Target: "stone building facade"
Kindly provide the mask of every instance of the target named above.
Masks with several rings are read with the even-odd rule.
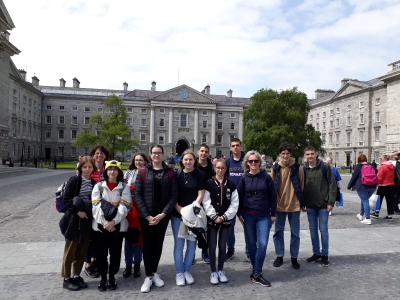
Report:
[[[316,99],[309,100],[312,109],[309,115],[308,123],[313,125],[321,134],[327,155],[332,157],[337,166],[348,166],[356,162],[359,154],[365,154],[370,162],[374,159],[379,163],[379,155],[392,153],[400,150],[400,120],[399,116],[400,94],[400,60],[388,65],[388,73],[377,78],[367,81],[362,81],[346,78],[341,81],[341,88],[337,91],[316,89]]]

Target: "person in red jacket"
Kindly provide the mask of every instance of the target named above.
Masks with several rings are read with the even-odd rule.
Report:
[[[389,161],[389,155],[382,155],[380,158],[380,167],[378,171],[378,188],[377,193],[380,197],[381,205],[384,197],[386,199],[388,215],[383,219],[388,220],[393,220],[392,216],[394,213],[394,197],[395,185],[394,181],[395,169],[391,161]],[[370,216],[374,218],[379,218],[379,209]]]

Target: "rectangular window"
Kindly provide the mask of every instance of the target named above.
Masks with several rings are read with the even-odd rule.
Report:
[[[217,122],[217,128],[218,130],[222,130],[223,128],[223,123],[221,122]]]
[[[46,118],[46,124],[51,124],[52,122],[52,116],[47,115]]]
[[[17,98],[17,90],[13,90],[13,97]]]
[[[332,117],[333,114],[333,110],[330,110],[330,114]]]
[[[339,143],[339,133],[336,133],[336,144],[338,147]]]
[[[222,113],[218,113],[218,118],[222,118],[223,117]]]
[[[333,121],[331,119],[330,124],[330,129],[333,129]]]
[[[347,132],[347,143],[350,143],[351,141],[351,132]]]
[[[338,162],[339,162],[339,152],[336,152],[335,155],[335,163]]]
[[[380,122],[380,112],[375,112],[375,122]]]
[[[204,110],[203,109],[202,114],[203,116],[207,116],[208,115],[208,111]]]
[[[323,128],[321,129],[326,130],[326,122],[321,123],[323,124]]]
[[[160,108],[159,111],[160,114],[165,114],[165,109],[164,108]]]
[[[323,112],[323,116],[325,119],[326,116],[326,112]]]
[[[78,111],[78,107],[76,106],[72,106],[71,110],[74,111]]]
[[[336,109],[336,113],[339,114],[340,112],[340,108],[338,106]]]
[[[63,116],[59,116],[59,124],[65,124],[65,117]]]
[[[230,113],[230,118],[236,118],[236,113]]]
[[[207,120],[203,120],[202,123],[202,128],[207,128]]]
[[[141,109],[141,113],[143,114],[147,114],[147,109]]]
[[[359,132],[359,142],[364,142],[364,132],[365,131],[361,130]]]
[[[180,114],[180,127],[188,127],[188,114]]]
[[[146,140],[146,134],[144,133],[140,133],[140,141],[145,142]]]
[[[207,143],[207,134],[202,134],[202,143]]]
[[[235,123],[231,123],[230,125],[230,129],[233,130],[235,129]]]
[[[336,120],[336,128],[338,128],[340,124],[338,117]]]
[[[146,127],[146,119],[141,119],[141,127]]]
[[[359,108],[363,108],[364,106],[364,101],[360,101],[359,104]]]
[[[165,123],[164,118],[160,118],[159,125],[161,127],[165,127]]]
[[[28,119],[31,120],[31,111],[29,109],[28,114]]]
[[[376,98],[375,100],[375,104],[378,105],[380,104],[380,98]]]
[[[71,119],[71,125],[77,125],[78,123],[78,117],[74,116],[72,116]]]
[[[159,133],[158,136],[158,141],[160,145],[166,144],[165,143],[165,134],[163,133]]]
[[[313,115],[310,115],[310,119],[312,122],[313,119]]]
[[[317,113],[316,116],[317,119],[319,119],[319,113]]]
[[[78,130],[71,130],[71,139],[76,139],[77,131]]]
[[[60,139],[64,139],[64,130],[60,129],[62,130],[58,130],[58,138]]]
[[[29,98],[29,105],[32,105],[32,100],[33,99]]]
[[[23,108],[23,118],[27,117],[26,116],[26,110],[27,109]]]
[[[127,118],[126,121],[126,123],[129,127],[132,123],[132,118]]]
[[[221,150],[217,150],[216,152],[216,156],[217,158],[221,158],[222,156],[222,151]]]
[[[132,113],[133,112],[133,108],[132,107],[128,107],[127,109],[127,113]]]
[[[89,117],[85,117],[84,120],[84,125],[89,125],[90,121],[90,118]]]
[[[235,135],[230,135],[230,141],[235,138]]]
[[[71,147],[71,157],[76,157],[77,155],[77,151],[76,147]]]
[[[375,131],[375,141],[380,141],[380,128],[376,128]]]
[[[350,111],[351,109],[351,105],[350,104],[347,106],[347,110]]]
[[[364,114],[360,114],[360,124],[364,124]]]
[[[59,110],[61,111],[65,111],[65,106],[61,105],[60,107],[59,105]]]
[[[347,126],[351,126],[351,117],[349,116],[347,116]]]
[[[86,112],[90,112],[90,107],[85,107],[84,110]]]
[[[333,136],[331,133],[329,136],[329,144],[332,144],[333,142]]]
[[[51,110],[52,108],[52,106],[50,105],[46,105],[46,110]]]
[[[374,152],[374,158],[377,163],[379,160],[379,152]]]
[[[58,156],[63,156],[63,154],[64,148],[62,147],[58,147]]]
[[[46,139],[50,139],[51,137],[51,130],[50,129],[46,129],[45,132],[45,137]]]
[[[36,100],[35,99],[33,102],[34,106],[35,108],[37,104]]]
[[[25,96],[23,96],[23,103],[27,103],[26,102],[27,97]]]
[[[103,108],[102,107],[98,107],[97,110],[97,112],[103,112]]]
[[[316,123],[316,130],[319,131],[319,123]]]
[[[223,136],[221,135],[217,135],[217,142],[218,144],[222,144],[222,142]]]

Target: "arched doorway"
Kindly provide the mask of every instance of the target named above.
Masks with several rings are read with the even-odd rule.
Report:
[[[181,156],[184,151],[189,148],[189,143],[185,139],[181,139],[177,141],[176,146],[176,154],[179,156]]]

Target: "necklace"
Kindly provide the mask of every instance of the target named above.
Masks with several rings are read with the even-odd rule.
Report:
[[[184,173],[184,177],[185,185],[189,183],[188,182],[190,178],[192,173],[191,172],[189,173]],[[187,175],[189,176],[186,176]]]

